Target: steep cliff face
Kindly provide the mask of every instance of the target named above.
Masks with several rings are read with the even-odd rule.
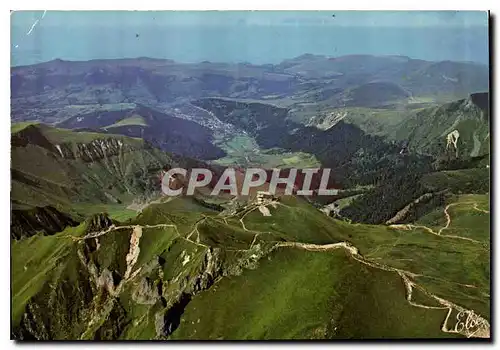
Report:
[[[55,269],[50,271],[45,282],[27,302],[13,325],[13,338],[26,340],[71,339],[119,339],[141,329],[148,334],[149,339],[166,339],[178,328],[185,307],[195,295],[211,287],[216,281],[224,276],[238,275],[246,268],[255,268],[258,260],[267,252],[258,245],[252,250],[233,253],[225,249],[199,245],[180,237],[176,237],[175,232],[166,228],[157,232],[147,226],[135,225],[124,227],[114,227],[115,223],[105,215],[99,214],[87,219],[81,226],[82,235],[75,237],[57,237],[65,241],[66,247]],[[158,234],[172,238],[158,247],[157,252],[152,254],[150,244],[159,240]]]
[[[164,302],[164,307],[155,314],[155,325],[156,337],[161,339],[170,336],[177,328],[180,324],[180,320],[185,308],[196,295],[210,288],[219,280],[224,277],[239,275],[246,269],[255,269],[258,265],[258,261],[270,251],[271,247],[263,247],[256,245],[253,249],[233,253],[231,249],[207,247],[200,252],[195,251],[183,250],[177,261],[183,267],[176,276],[169,279],[168,276],[162,275],[162,294],[159,298]],[[169,267],[163,264],[164,269]],[[169,268],[180,269],[171,266]]]
[[[139,338],[166,338],[177,328],[181,311],[194,295],[210,287],[217,279],[226,274],[240,273],[242,268],[249,266],[247,252],[233,254],[220,247],[215,248],[180,237],[174,225],[145,223],[139,220],[126,225],[113,220],[106,214],[92,215],[79,224],[63,208],[72,209],[75,203],[110,203],[112,198],[120,199],[122,195],[143,194],[158,189],[160,170],[166,167],[183,167],[202,166],[201,162],[166,154],[142,141],[121,136],[76,132],[33,125],[13,133],[12,164],[12,198],[15,205],[11,233],[17,250],[27,249],[31,253],[17,253],[16,268],[22,276],[32,274],[30,278],[16,281],[16,308],[13,318],[13,337],[17,339],[116,339],[121,337],[136,338],[131,334],[139,328]],[[40,231],[52,236],[37,235],[28,240],[24,238]],[[57,203],[57,209],[37,203]],[[162,218],[169,213],[151,214]],[[203,207],[204,211],[213,212],[210,208]],[[40,245],[48,250],[39,249]]]
[[[19,126],[20,130],[14,131],[11,135],[11,145],[16,148],[39,147],[44,149],[58,156],[68,159],[81,159],[87,162],[97,161],[103,158],[115,156],[122,152],[127,152],[148,147],[143,141],[110,134],[102,134],[87,132],[72,132],[68,130],[54,128],[41,124],[30,124],[23,127]],[[13,128],[20,124],[14,124]]]
[[[102,213],[98,213],[100,214],[95,214],[91,216],[85,220],[85,228],[86,228],[85,232],[88,233],[96,232],[105,230],[107,229],[114,224],[113,220],[106,214]]]
[[[36,207],[32,209],[22,210],[11,210],[11,238],[16,239],[21,239],[38,233],[42,233],[46,235],[50,235],[62,231],[67,226],[74,226],[78,223],[72,217],[55,209],[54,207],[48,206],[44,207]]]
[[[99,291],[92,282],[90,274],[77,258],[71,257],[71,253],[77,253],[73,248],[64,259],[60,261],[60,266],[47,277],[47,281],[40,289],[26,304],[18,325],[13,327],[13,338],[21,340],[40,340],[63,339],[67,337],[73,339],[79,339],[90,319],[90,312],[102,306],[103,301],[107,298],[104,291]]]
[[[189,210],[181,209],[187,199],[178,199],[150,206],[134,219],[121,224],[105,215],[95,215],[78,226],[52,236],[36,236],[31,239],[14,242],[12,334],[13,339],[72,340],[82,339],[139,340],[193,339],[301,339],[350,338],[366,334],[383,338],[404,337],[446,337],[445,330],[455,326],[457,312],[467,313],[481,330],[489,330],[489,301],[488,258],[482,245],[463,239],[438,237],[425,229],[412,229],[413,225],[382,226],[345,223],[329,218],[306,202],[295,198],[283,198],[268,208],[273,215],[265,218],[252,201],[237,213]],[[462,202],[481,215],[486,215],[487,201],[478,197],[481,203]],[[447,268],[446,274],[438,274],[438,270],[450,257],[442,252],[449,252],[456,258]],[[377,319],[392,320],[390,327],[375,325],[371,321],[375,314]],[[456,215],[448,206],[442,214],[457,224]],[[472,222],[455,232],[471,232]],[[394,248],[387,251],[376,250],[382,245]],[[457,285],[467,286],[457,295]],[[400,322],[401,317],[419,322]],[[466,267],[474,274],[462,274]]]
[[[87,143],[78,143],[74,144],[70,143],[64,143],[60,145],[54,145],[61,157],[71,159],[80,159],[86,162],[95,162],[105,158],[117,156],[122,152],[130,152],[134,150],[134,148],[126,144],[121,140],[114,138],[104,138],[93,140]]]
[[[12,199],[16,210],[18,205],[31,207],[53,205],[60,207],[70,206],[75,202],[121,203],[123,196],[145,194],[159,190],[159,175],[162,168],[173,163],[170,155],[152,147],[143,141],[116,135],[76,132],[39,125],[32,125],[12,134]]]

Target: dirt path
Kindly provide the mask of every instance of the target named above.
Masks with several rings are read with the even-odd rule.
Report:
[[[186,237],[187,240],[190,240],[191,236],[195,233],[197,234],[196,243],[199,243],[200,241],[200,234],[198,230],[198,225],[206,220],[207,218],[208,217],[204,216],[196,222],[192,230]]]
[[[259,236],[259,233],[256,233],[252,241],[249,249],[251,249],[254,245],[256,241],[258,236]]]
[[[276,247],[291,247],[303,249],[310,251],[326,251],[338,249],[346,249],[350,254],[354,255],[358,255],[358,249],[350,244],[346,242],[342,242],[322,245],[302,243],[296,242],[281,242],[276,245]]]
[[[137,211],[135,212],[140,213],[150,205],[154,204],[167,203],[176,197],[167,197],[166,200],[163,196],[154,200],[142,202],[134,202],[130,204],[126,207],[127,209]]]
[[[258,206],[254,206],[252,205],[244,209],[248,211],[246,211],[239,220],[243,229],[246,231],[252,231],[247,229],[243,220],[245,217],[247,215],[258,208]],[[248,208],[250,210],[247,210]]]
[[[328,251],[340,249],[344,249],[356,260],[361,263],[371,267],[397,273],[401,278],[406,290],[406,299],[411,306],[427,309],[437,309],[448,310],[448,313],[442,325],[442,331],[448,333],[455,333],[463,335],[467,337],[475,337],[490,338],[490,326],[487,320],[478,315],[472,310],[467,309],[435,295],[429,292],[422,287],[418,285],[411,279],[422,275],[389,266],[371,261],[360,255],[358,249],[354,246],[347,242],[343,242],[321,245],[296,242],[278,242],[273,249],[280,247],[285,247],[302,249],[310,251]],[[426,226],[420,225],[392,225],[389,227],[408,229],[421,228],[435,235],[466,240],[476,243],[482,243],[478,241],[470,238],[453,235],[441,235],[442,231],[450,227],[452,219],[447,210],[453,206],[463,204],[471,204],[471,202],[463,202],[448,204],[444,210],[444,214],[447,220],[446,225],[437,232]],[[413,300],[413,289],[417,289],[432,299],[436,300],[441,306],[430,306],[417,303]],[[450,316],[453,312],[457,313],[457,321],[454,327],[449,328]],[[246,215],[257,208],[257,207],[246,212],[240,219],[243,229],[249,231],[244,224],[243,220]],[[477,288],[476,286],[456,283],[469,288]],[[259,233],[257,233],[252,242],[251,247],[254,245]],[[476,210],[481,210],[477,208],[477,203],[473,202]],[[281,203],[277,204],[290,208],[292,208]],[[466,320],[462,322],[461,318]],[[434,278],[429,276],[424,277]]]
[[[110,225],[107,229],[102,231],[92,232],[88,234],[83,237],[79,237],[70,235],[61,236],[64,238],[69,238],[75,241],[81,241],[94,238],[95,239],[99,237],[114,231],[122,229],[133,229],[132,236],[136,235],[137,237],[137,233],[140,230],[142,236],[142,230],[145,228],[172,228],[176,231],[176,236],[198,246],[208,247],[208,246],[199,242],[195,242],[188,237],[183,237],[175,224],[156,224],[154,225],[126,225],[120,226]],[[198,224],[207,218],[205,217],[199,221],[195,224]],[[199,239],[199,232],[198,234],[198,241]]]
[[[461,236],[453,235],[443,235],[442,232],[450,227],[452,220],[450,214],[448,213],[448,209],[453,206],[465,204],[474,204],[474,209],[483,212],[488,213],[490,212],[477,208],[477,202],[455,202],[457,203],[452,203],[448,205],[444,208],[444,214],[446,218],[446,225],[441,228],[436,233],[433,229],[423,225],[403,224],[397,224],[389,225],[388,227],[396,229],[408,230],[415,229],[423,229],[430,233],[438,236],[459,239],[466,240],[472,242],[481,244],[483,242],[470,238]]]
[[[177,226],[173,224],[167,224],[145,225],[128,225],[118,226],[114,225],[109,226],[106,230],[93,232],[89,233],[83,237],[79,237],[70,235],[65,236],[77,241],[84,240],[92,238],[96,238],[114,231],[122,229],[133,229],[137,227],[146,228],[154,228],[167,227],[174,228],[178,234],[180,234],[177,229]]]
[[[485,213],[490,213],[490,211],[486,210],[485,210],[478,208],[478,204],[476,203],[475,203],[473,208],[478,211]]]
[[[411,280],[411,277],[416,277],[421,275],[382,264],[376,263],[372,261],[367,261],[364,257],[360,255],[357,248],[346,242],[321,245],[292,242],[279,242],[274,248],[287,247],[303,249],[310,251],[327,251],[340,249],[344,249],[356,260],[361,263],[371,267],[398,273],[404,284],[406,291],[406,299],[412,306],[427,309],[448,309],[448,313],[442,325],[442,331],[448,333],[455,333],[463,335],[469,338],[471,337],[490,338],[490,325],[488,321],[475,313],[473,310],[469,310],[449,301],[439,297],[429,292]],[[412,294],[415,287],[429,297],[437,301],[442,306],[430,306],[419,304],[413,301]],[[453,328],[448,327],[450,316],[453,312],[457,312],[457,322]]]
[[[443,332],[460,334],[469,337],[475,337],[490,338],[490,326],[487,320],[476,314],[473,310],[469,310],[433,294],[417,284],[411,279],[422,275],[375,262],[366,258],[360,254],[358,248],[347,242],[340,242],[322,245],[296,242],[277,242],[272,250],[282,247],[301,249],[314,252],[324,252],[341,249],[345,249],[352,258],[363,264],[374,268],[397,273],[401,278],[406,290],[406,299],[412,306],[427,309],[448,309],[448,313],[442,325]],[[194,224],[193,228],[186,237],[180,234],[177,225],[171,224],[110,226],[106,230],[90,233],[83,237],[67,236],[76,241],[99,237],[113,231],[121,229],[133,229],[130,242],[129,252],[126,257],[127,263],[126,280],[135,277],[141,268],[132,273],[132,269],[136,262],[140,251],[139,242],[143,228],[154,228],[165,227],[174,228],[178,237],[196,245],[207,247],[209,246],[200,243],[200,234],[197,226],[209,218],[204,216]],[[444,210],[447,221],[447,225],[437,232],[426,226],[408,225],[390,225],[389,227],[400,229],[407,229],[422,228],[433,234],[444,237],[449,237],[463,239],[479,243],[479,242],[469,238],[450,235],[441,235],[442,231],[450,226],[451,218],[448,212],[449,207],[453,205],[464,204],[468,202],[450,204]],[[413,301],[412,296],[414,287],[429,297],[437,301],[442,306],[430,306],[419,304]],[[249,249],[253,247],[259,235],[267,232],[246,229],[243,218],[259,206],[249,205],[244,211],[239,221],[244,231],[255,233]],[[457,314],[455,327],[449,328],[448,324],[453,313]],[[241,213],[221,217],[227,224],[227,218],[241,215]],[[189,238],[196,232],[198,234],[196,242]],[[238,251],[248,251],[248,249],[238,249]],[[471,285],[463,285],[472,288],[477,288]]]
[[[440,229],[437,234],[440,235],[443,230],[448,229],[451,223],[451,217],[448,212],[448,209],[454,204],[456,205],[456,203],[454,203],[452,204],[450,204],[445,207],[444,212],[445,216],[447,221],[445,226]]]

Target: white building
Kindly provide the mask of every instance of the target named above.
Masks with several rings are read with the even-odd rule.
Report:
[[[258,190],[256,200],[257,198],[257,204],[259,205],[263,204],[265,200],[270,200],[274,199],[274,197],[270,192],[264,191],[259,191]]]

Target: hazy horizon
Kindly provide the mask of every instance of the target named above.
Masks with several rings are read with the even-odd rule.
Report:
[[[488,43],[488,12],[466,11],[276,11],[269,12],[257,11],[165,11],[159,12],[113,11],[18,11],[11,14],[11,66],[26,65],[58,59],[77,61],[144,57],[173,60],[182,63],[198,63],[204,61],[230,63],[275,64],[305,54],[321,55],[335,57],[348,55],[403,56],[431,61],[465,61],[488,64],[489,60]]]

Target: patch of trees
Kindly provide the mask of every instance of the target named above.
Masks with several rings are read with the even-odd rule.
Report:
[[[340,211],[341,216],[348,217],[354,222],[360,222],[372,224],[382,224],[391,218],[400,210],[415,199],[424,194],[427,190],[420,183],[421,174],[408,172],[394,175],[378,186],[368,191],[362,196],[354,199],[350,206],[347,207]]]
[[[409,210],[406,215],[404,219],[399,222],[401,223],[413,223],[421,217],[430,212],[436,208],[442,206],[444,206],[446,198],[445,192],[436,194],[428,200],[414,204]]]

